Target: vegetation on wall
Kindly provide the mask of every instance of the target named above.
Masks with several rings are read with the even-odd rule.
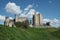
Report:
[[[28,28],[29,24],[28,21],[24,21],[26,22],[15,22],[16,27],[21,27]]]

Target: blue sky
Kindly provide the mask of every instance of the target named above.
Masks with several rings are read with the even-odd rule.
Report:
[[[10,16],[14,14],[11,14],[9,15],[4,8],[5,8],[6,4],[9,2],[13,2],[20,6],[21,6],[22,11],[26,6],[30,4],[34,6],[33,8],[37,11],[41,12],[44,16],[44,18],[50,18],[51,19],[56,18],[60,19],[60,0],[0,0],[0,11],[1,15],[3,15]],[[49,1],[52,1],[50,4]]]
[[[36,9],[36,12],[39,12],[43,15],[44,19],[48,19],[52,20],[56,19],[60,20],[60,0],[0,0],[0,15],[4,16],[8,16],[14,18],[14,14],[12,13],[6,12],[6,8],[5,10],[6,5],[10,2],[14,3],[19,6],[20,6],[20,9],[23,10],[29,5],[30,5],[34,6],[32,7],[35,11]],[[30,10],[29,8],[28,12]],[[0,23],[2,23],[1,21]]]

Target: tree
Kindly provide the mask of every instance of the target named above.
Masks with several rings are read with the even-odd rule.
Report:
[[[49,26],[50,26],[50,22],[47,22],[46,25]]]

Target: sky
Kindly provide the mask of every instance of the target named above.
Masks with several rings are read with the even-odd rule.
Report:
[[[43,16],[43,20],[44,24],[46,22],[51,22],[51,24],[56,26],[60,26],[59,23],[60,25],[60,0],[0,0],[0,24],[3,24],[4,21],[6,16],[10,17],[10,19],[13,19],[15,16],[15,14],[18,14],[19,17],[25,16],[31,18],[33,14],[34,16],[34,13],[41,13]]]

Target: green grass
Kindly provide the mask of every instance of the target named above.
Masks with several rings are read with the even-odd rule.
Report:
[[[0,26],[0,40],[60,40],[60,30],[56,28],[30,28],[26,29],[17,27],[16,28],[12,27],[13,28],[9,27]]]

